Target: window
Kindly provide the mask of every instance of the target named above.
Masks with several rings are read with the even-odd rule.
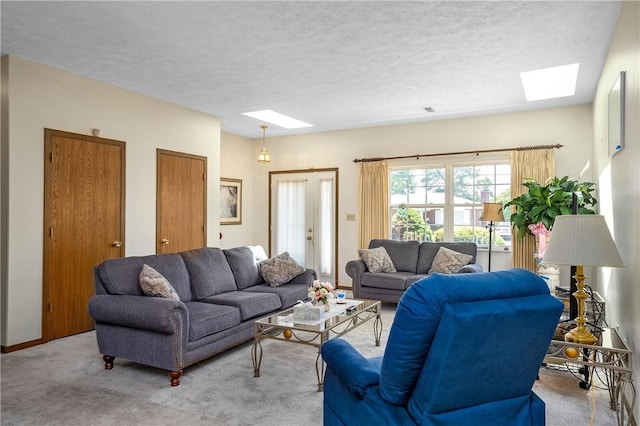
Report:
[[[473,241],[480,247],[488,247],[489,232],[484,221],[480,220],[483,202],[507,202],[511,199],[510,192],[510,166],[506,161],[489,164],[452,164],[434,167],[392,168],[390,172],[390,202],[391,238],[398,240],[437,241]],[[505,222],[494,224],[495,228],[492,244],[500,246],[511,246],[511,230],[508,217],[509,211],[504,211]]]

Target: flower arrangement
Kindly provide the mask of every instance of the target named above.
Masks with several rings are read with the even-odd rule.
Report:
[[[536,250],[539,264],[543,259],[546,247],[550,232],[545,226],[542,222],[535,224],[527,225],[532,235],[533,234],[536,239]]]
[[[327,282],[322,282],[318,280],[314,280],[311,287],[309,287],[308,292],[308,296],[314,304],[319,303],[325,304],[325,305],[329,303],[329,299],[332,299],[334,296],[334,289],[333,285]]]

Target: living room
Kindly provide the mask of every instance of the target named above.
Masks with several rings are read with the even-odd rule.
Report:
[[[265,166],[254,161],[262,143],[258,122],[254,137],[245,137],[222,131],[220,118],[102,83],[14,56],[2,56],[2,329],[2,347],[12,347],[40,340],[42,324],[43,180],[43,128],[50,128],[85,134],[99,128],[101,136],[127,142],[126,256],[155,253],[155,226],[149,206],[155,206],[155,157],[157,148],[208,156],[208,245],[226,248],[256,243],[267,247],[268,175],[269,171],[339,168],[339,202],[338,284],[345,287],[351,284],[342,267],[357,255],[357,221],[345,220],[348,214],[357,214],[358,166],[352,161],[357,158],[506,148],[552,143],[565,145],[555,153],[557,175],[577,176],[587,161],[592,165],[584,177],[598,184],[599,213],[606,216],[626,267],[589,273],[591,281],[607,301],[607,322],[618,329],[634,353],[640,352],[640,293],[637,286],[640,232],[638,221],[640,214],[640,130],[639,37],[640,9],[637,2],[623,2],[617,27],[591,103],[581,105],[400,124],[288,136],[266,136],[272,162]],[[626,71],[625,148],[612,158],[607,151],[607,95],[617,73]],[[243,224],[218,227],[217,187],[220,177],[243,179]],[[508,253],[491,259],[496,270],[510,266]],[[636,399],[636,418],[639,418],[640,400]],[[639,368],[634,364],[636,383]]]

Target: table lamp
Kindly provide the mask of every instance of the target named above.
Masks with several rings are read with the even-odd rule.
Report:
[[[556,217],[551,232],[547,248],[542,262],[555,264],[576,265],[576,273],[575,277],[577,290],[573,295],[577,301],[578,315],[576,319],[577,326],[564,336],[566,341],[585,344],[595,344],[598,340],[585,326],[587,321],[584,303],[588,296],[584,290],[584,283],[586,278],[583,274],[583,266],[610,267],[617,267],[624,266],[603,215],[561,215]]]
[[[489,230],[489,238],[488,267],[488,271],[491,271],[491,248],[492,244],[493,222],[504,222],[503,209],[503,205],[500,203],[483,203],[483,210],[481,215],[480,220],[489,222],[488,228]]]

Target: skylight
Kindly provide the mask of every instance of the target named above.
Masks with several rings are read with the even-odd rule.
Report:
[[[527,101],[535,101],[569,96],[573,96],[575,93],[579,63],[572,64],[519,73],[520,74]]]
[[[263,110],[259,111],[247,112],[241,114],[255,118],[262,121],[282,127],[288,129],[294,129],[308,127],[313,127],[313,125],[301,121],[276,112],[271,110]]]

